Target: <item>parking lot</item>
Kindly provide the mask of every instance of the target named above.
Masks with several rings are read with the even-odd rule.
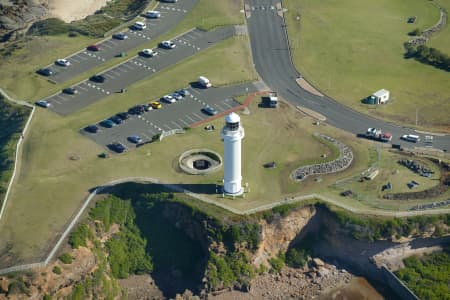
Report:
[[[113,93],[117,93],[128,86],[180,61],[204,49],[212,46],[218,42],[234,35],[235,31],[234,27],[224,27],[214,31],[206,32],[195,29],[173,39],[176,45],[175,49],[164,49],[160,48],[154,49],[159,53],[155,56],[151,57],[144,57],[140,55],[135,56],[121,64],[115,66],[100,74],[105,77],[105,81],[102,83],[93,82],[88,79],[73,87],[79,92],[73,96],[62,92],[44,99],[52,104],[49,109],[61,115],[67,115],[83,108]],[[199,74],[193,74],[194,78]]]
[[[130,118],[124,121],[120,124],[111,128],[105,128],[98,124],[103,120],[98,120],[97,125],[99,129],[96,133],[89,133],[82,128],[79,132],[107,149],[110,144],[115,142],[119,142],[123,144],[129,149],[136,147],[136,144],[130,142],[127,138],[133,135],[137,135],[141,138],[143,143],[151,141],[153,136],[175,129],[182,129],[188,127],[193,124],[212,117],[201,111],[207,104],[216,109],[218,114],[240,105],[231,97],[255,92],[262,89],[263,85],[259,83],[247,83],[244,84],[219,88],[202,89],[191,87],[187,89],[190,93],[181,100],[171,104],[161,102],[163,107],[160,109],[154,109],[139,115],[130,115]]]
[[[176,3],[159,3],[156,9],[161,12],[161,17],[157,19],[147,19],[143,16],[143,21],[147,24],[147,28],[143,30],[132,30],[124,29],[128,38],[124,40],[109,38],[99,43],[100,51],[90,51],[84,49],[66,58],[72,64],[67,67],[52,64],[46,67],[53,71],[53,75],[47,76],[51,80],[60,83],[64,82],[80,74],[100,65],[105,62],[113,59],[122,53],[126,53],[144,43],[154,39],[167,32],[173,27],[181,21],[192,8],[196,4],[197,0],[183,0]]]

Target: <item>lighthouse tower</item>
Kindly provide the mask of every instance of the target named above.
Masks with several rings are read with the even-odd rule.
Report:
[[[225,125],[221,132],[221,136],[224,142],[224,176],[223,180],[224,186],[224,193],[230,195],[241,195],[244,191],[242,187],[241,164],[241,141],[244,137],[244,130],[242,126],[240,126],[240,117],[235,113],[233,112],[225,117]]]

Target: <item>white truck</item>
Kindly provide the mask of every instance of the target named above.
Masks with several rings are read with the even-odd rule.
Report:
[[[204,77],[205,76],[201,76],[198,78],[198,82],[202,87],[207,88],[211,87],[212,86],[208,78]]]
[[[365,134],[365,137],[369,139],[371,139],[382,142],[390,142],[392,139],[392,135],[388,132],[383,133],[381,130],[382,129],[372,128],[368,128]]]
[[[278,105],[278,100],[277,93],[275,92],[270,92],[268,96],[268,101],[269,107],[274,108],[276,108]]]

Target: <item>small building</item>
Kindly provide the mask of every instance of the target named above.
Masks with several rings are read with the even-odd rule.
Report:
[[[382,89],[369,96],[368,99],[368,103],[371,104],[385,104],[389,100],[390,94],[388,90]]]

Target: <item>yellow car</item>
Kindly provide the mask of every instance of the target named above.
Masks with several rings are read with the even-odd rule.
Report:
[[[152,102],[151,101],[151,105],[153,109],[158,109],[162,108],[162,104],[160,102],[156,101]]]

